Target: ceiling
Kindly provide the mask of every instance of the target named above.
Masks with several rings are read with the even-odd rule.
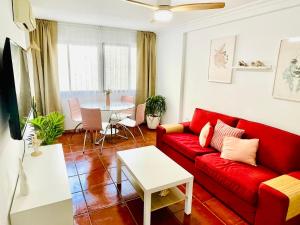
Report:
[[[222,9],[203,11],[178,12],[174,13],[174,17],[172,21],[168,23],[163,23],[151,22],[153,13],[151,9],[146,8],[129,3],[123,0],[31,0],[34,14],[38,18],[60,21],[87,24],[106,26],[125,28],[131,29],[157,31],[174,26],[181,25],[189,21],[201,18],[224,10]],[[253,1],[254,0],[225,0],[226,5],[225,9],[234,8]],[[171,4],[175,5],[187,3],[208,2],[215,2],[219,0],[209,0],[205,1],[201,0],[173,0]],[[147,3],[156,4],[156,0],[138,0]]]

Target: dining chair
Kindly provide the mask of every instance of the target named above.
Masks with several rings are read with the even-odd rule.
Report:
[[[127,131],[130,133],[136,143],[136,141],[135,137],[128,127],[130,128],[134,128],[137,127],[144,141],[145,141],[145,139],[141,129],[140,129],[139,125],[143,123],[145,119],[145,112],[146,104],[144,103],[145,104],[140,104],[137,106],[135,120],[134,120],[130,118],[126,118],[118,122],[117,125],[119,125],[123,127]]]
[[[97,133],[98,131],[100,135],[102,134],[103,136],[96,142],[98,143],[102,142],[101,145],[101,155],[103,151],[103,146],[107,133],[108,135],[107,130],[109,126],[109,123],[105,122],[102,122],[101,111],[100,109],[95,109],[81,108],[82,122],[83,129],[85,130],[84,143],[83,149],[83,153],[85,152],[85,148],[86,142],[87,133],[89,130],[92,134],[94,132],[96,133],[94,142],[95,141],[97,137]],[[105,131],[101,133],[100,134],[101,131]]]
[[[68,99],[69,108],[70,110],[70,114],[72,121],[77,122],[75,123],[79,123],[75,126],[74,130],[74,134],[75,133],[77,128],[82,124],[82,118],[80,108],[80,103],[78,99],[79,98],[72,98]]]
[[[130,96],[126,95],[125,96],[121,96],[121,102],[135,103],[134,102],[134,96]]]
[[[116,123],[117,122],[129,117],[132,117],[134,113],[134,108],[130,109],[123,110],[117,113],[112,114],[110,118],[111,121]],[[124,95],[125,96],[121,96],[121,103],[130,103],[134,104],[135,103],[134,96]]]

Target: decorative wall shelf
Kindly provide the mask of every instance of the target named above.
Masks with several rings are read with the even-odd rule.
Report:
[[[236,66],[231,68],[236,70],[243,71],[267,71],[265,72],[271,71],[273,70],[272,66],[265,66],[261,67],[247,66],[249,67],[241,66]]]

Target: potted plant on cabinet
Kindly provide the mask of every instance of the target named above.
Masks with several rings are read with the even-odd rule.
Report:
[[[65,116],[60,113],[56,112],[53,112],[45,116],[39,116],[31,120],[30,122],[34,127],[37,133],[37,135],[38,139],[42,140],[42,145],[49,145],[55,143],[56,139],[62,135],[64,131],[64,117]]]
[[[156,95],[158,96],[153,96],[149,97],[146,101],[146,115],[147,125],[149,129],[156,129],[160,122],[161,117],[166,111],[166,102],[165,97],[164,97],[160,95]]]

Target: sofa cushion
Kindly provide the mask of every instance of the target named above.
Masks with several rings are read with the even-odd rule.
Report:
[[[259,144],[259,139],[243,139],[232,137],[225,137],[223,140],[223,144],[222,149],[221,158],[241,162],[255,166],[256,166],[256,154]]]
[[[176,150],[176,151],[181,153],[185,156],[193,160],[197,155],[201,155],[213,152],[215,152],[215,150],[211,148],[204,148],[200,146],[198,136],[190,133],[172,133],[170,134],[165,134],[163,137],[162,141]]]
[[[222,120],[225,123],[230,126],[235,127],[238,121],[238,119],[234,117],[229,116],[222,114],[201,109],[200,108],[196,108],[192,119],[190,123],[190,130],[194,132],[195,134],[199,135],[200,132],[207,122],[210,122],[212,126],[215,126],[217,122],[218,119]]]
[[[202,129],[199,136],[199,143],[201,147],[209,147],[209,146],[211,142],[212,136],[213,138],[214,129],[211,125],[209,121]]]
[[[227,124],[220,120],[218,120],[214,130],[214,133],[211,142],[211,146],[219,151],[222,151],[223,139],[226,137],[234,137],[239,138],[243,135],[244,131],[244,130],[232,127],[227,125]]]
[[[259,146],[257,154],[257,163],[276,171],[282,174],[284,173],[288,173],[293,171],[300,170],[300,136],[275,128],[262,124],[245,120],[240,120],[237,127],[245,130],[243,137],[248,139],[257,138],[259,139]]]
[[[210,154],[204,155],[195,158],[196,174],[198,169],[199,170],[209,176],[224,188],[234,193],[242,199],[248,202],[253,205],[255,205],[257,201],[258,197],[258,190],[260,183],[278,176],[278,174],[264,167],[260,166],[255,167],[250,165],[233,161],[220,158],[220,153],[214,153]]]

